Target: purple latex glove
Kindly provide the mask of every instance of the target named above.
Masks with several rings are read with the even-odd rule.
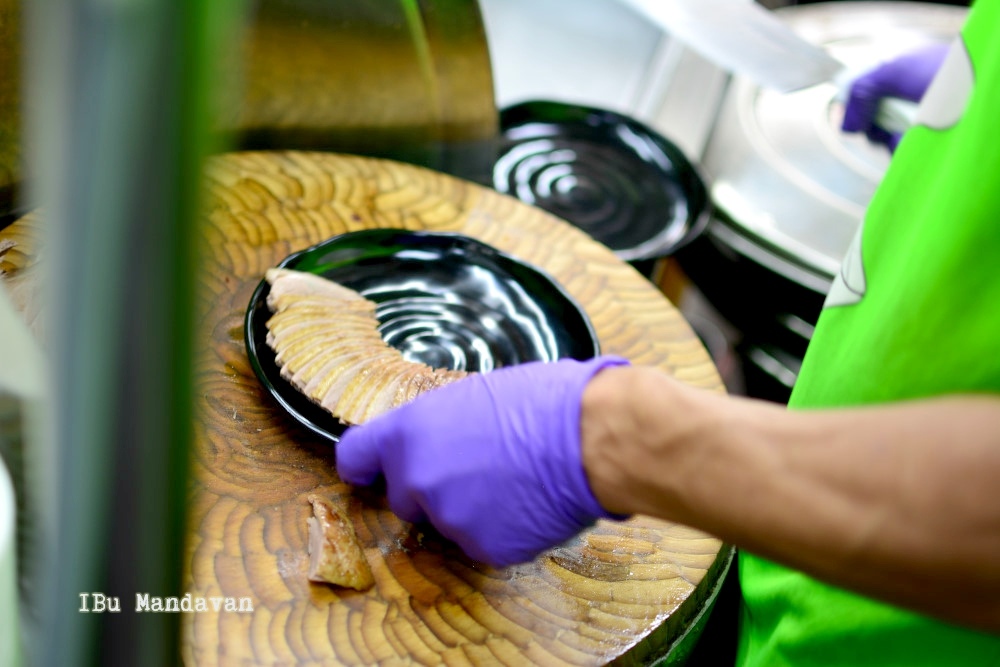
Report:
[[[532,362],[470,377],[422,395],[414,401],[358,427],[348,429],[337,445],[337,469],[344,482],[366,486],[384,475],[390,507],[402,519],[412,522],[429,520],[442,535],[458,544],[471,557],[498,567],[530,560],[542,551],[565,541],[599,518],[610,517],[592,494],[581,460],[580,410],[583,390],[594,374],[607,367],[629,363],[618,357],[601,357],[587,361]]]
[[[920,101],[941,65],[949,49],[950,44],[934,44],[895,58],[858,77],[852,84],[843,119],[842,130],[846,132],[864,132],[871,142],[883,144],[894,152],[902,136],[898,133],[890,133],[874,123],[881,100],[890,96],[916,102]]]

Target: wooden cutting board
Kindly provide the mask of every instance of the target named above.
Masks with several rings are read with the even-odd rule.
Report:
[[[194,597],[248,598],[253,610],[183,614],[182,656],[189,665],[527,664],[596,665],[614,661],[639,665],[663,654],[702,610],[730,554],[717,539],[683,526],[639,516],[622,523],[602,521],[577,539],[525,565],[496,570],[470,560],[432,531],[406,524],[392,514],[377,491],[349,489],[335,474],[333,449],[287,416],[261,388],[248,362],[243,341],[243,319],[252,293],[266,269],[296,251],[345,231],[382,227],[458,232],[476,238],[535,265],[553,275],[588,312],[605,352],[659,367],[691,385],[724,391],[709,355],[677,310],[639,273],[576,228],[540,210],[465,181],[409,165],[360,157],[305,152],[261,152],[218,155],[207,166],[207,196],[203,235],[207,255],[201,268],[196,393],[199,399],[185,568],[187,591]],[[307,582],[307,519],[311,492],[343,500],[372,567],[377,585],[364,593]],[[26,217],[0,234],[30,246],[34,221]],[[16,269],[25,256],[8,255],[6,270]]]

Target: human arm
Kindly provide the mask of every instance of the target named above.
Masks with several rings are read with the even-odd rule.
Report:
[[[337,447],[338,471],[349,484],[368,484],[384,474],[390,507],[406,521],[428,520],[474,558],[500,565],[523,561],[564,540],[607,513],[642,513],[700,528],[738,546],[802,570],[831,583],[956,622],[1000,632],[1000,503],[993,502],[992,491],[1000,486],[1000,397],[962,396],[863,409],[791,412],[777,405],[694,389],[651,367],[619,367],[614,360],[529,364],[473,377],[436,390],[361,427],[349,429]]]
[[[1000,632],[1000,503],[995,501],[1000,482],[1000,396],[966,395],[858,409],[798,412],[764,402],[724,396],[689,388],[653,368],[611,368],[597,375],[583,392],[581,416],[582,457],[594,494],[604,507],[614,512],[648,514],[694,526],[762,556],[799,569],[828,582],[958,623]]]

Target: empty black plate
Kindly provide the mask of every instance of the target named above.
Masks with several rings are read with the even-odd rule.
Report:
[[[553,279],[540,270],[473,239],[453,234],[380,229],[346,233],[289,256],[278,266],[318,274],[355,290],[376,303],[382,337],[411,360],[437,367],[483,372],[530,361],[553,361],[560,358],[589,359],[599,354],[599,341],[585,312]],[[248,356],[261,383],[290,415],[315,433],[336,442],[346,427],[281,377],[272,349],[266,344],[269,283],[262,281],[252,296],[245,320],[245,336]]]

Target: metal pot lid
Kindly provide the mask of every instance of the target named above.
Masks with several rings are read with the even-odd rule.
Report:
[[[742,78],[734,78],[721,104],[719,116],[701,162],[709,179],[713,203],[737,230],[792,261],[823,276],[833,277],[889,161],[889,153],[882,147],[871,145],[862,135],[847,135],[839,130],[844,110],[834,83],[826,83],[783,95]],[[832,55],[860,73],[893,56],[934,41],[948,41],[958,34],[967,12],[965,8],[916,2],[837,2],[788,7],[776,11],[805,39],[825,47]]]

